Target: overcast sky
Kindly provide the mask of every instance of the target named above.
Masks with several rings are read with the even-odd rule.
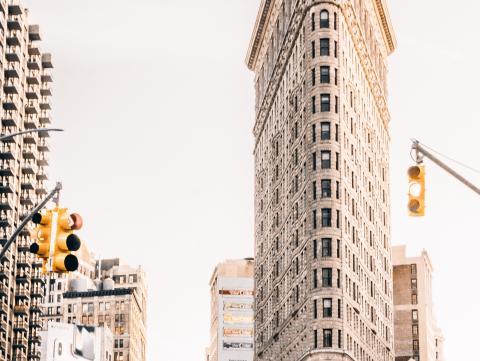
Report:
[[[31,20],[42,25],[43,50],[53,53],[54,65],[53,125],[66,129],[64,134],[52,134],[51,179],[63,181],[62,204],[84,215],[83,239],[96,254],[105,257],[121,257],[130,263],[143,265],[148,273],[149,295],[148,324],[148,361],[165,360],[172,361],[201,360],[209,338],[209,279],[216,263],[227,258],[241,258],[253,255],[253,76],[243,63],[260,0],[102,0],[23,0],[31,11]],[[446,353],[449,360],[477,359],[476,346],[480,316],[477,310],[479,296],[478,267],[480,198],[427,161],[427,217],[413,220],[406,215],[406,169],[412,163],[409,157],[410,137],[416,137],[426,144],[473,167],[480,168],[478,135],[480,130],[478,99],[480,41],[477,15],[480,7],[476,1],[466,1],[459,7],[446,0],[390,0],[390,9],[398,40],[398,48],[390,60],[391,151],[393,244],[407,243],[410,255],[418,254],[424,247],[428,250],[435,268],[434,289],[436,312],[446,337]],[[480,174],[457,168],[479,185]]]

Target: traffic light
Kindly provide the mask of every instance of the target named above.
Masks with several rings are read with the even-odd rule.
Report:
[[[58,216],[57,221],[57,231],[55,241],[55,246],[52,264],[52,271],[61,273],[66,272],[72,272],[78,269],[78,259],[72,252],[76,251],[81,247],[81,242],[78,236],[74,234],[74,230],[77,230],[81,228],[83,223],[81,216],[75,213],[70,214],[66,208],[58,208],[57,211]]]
[[[409,198],[408,205],[409,215],[414,217],[419,216],[424,216],[425,212],[425,166],[421,165],[415,165],[408,169],[409,184],[408,193]]]
[[[32,220],[34,223],[38,225],[32,232],[32,237],[34,241],[30,246],[30,252],[35,254],[43,260],[43,272],[46,273],[46,264],[48,259],[50,255],[50,244],[52,229],[52,210],[48,210],[44,213],[37,213],[33,215]]]

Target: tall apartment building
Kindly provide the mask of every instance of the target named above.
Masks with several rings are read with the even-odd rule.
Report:
[[[395,49],[395,40],[385,0],[262,0],[246,59],[249,69],[254,70],[256,96],[254,133],[255,143],[255,360],[336,360],[393,361],[393,303],[390,231],[389,160],[389,114],[387,106],[387,57]]]
[[[252,361],[254,348],[253,330],[254,274],[254,259],[247,258],[239,260],[228,260],[217,265],[210,280],[211,306],[210,344],[207,350],[207,361]]]
[[[42,53],[39,46],[41,38],[38,25],[29,25],[28,12],[18,0],[0,0],[0,47],[1,51],[0,68],[0,97],[2,105],[1,126],[1,134],[7,134],[32,129],[44,127],[50,123],[51,68],[52,64],[50,54]],[[0,360],[38,360],[40,351],[41,308],[44,292],[44,281],[40,275],[41,265],[29,251],[30,239],[28,230],[24,230],[1,261],[0,270]],[[47,179],[48,155],[48,132],[26,134],[0,143],[0,242],[3,246],[23,218],[46,192],[45,183]]]
[[[395,337],[395,361],[408,361],[412,359],[416,361],[444,361],[443,350],[444,339],[441,331],[437,324],[433,311],[432,290],[432,276],[433,268],[428,253],[424,250],[419,257],[406,257],[406,246],[395,246],[393,250],[394,313]]]
[[[146,277],[142,267],[134,267],[121,263],[119,259],[96,260],[95,269],[91,274],[89,266],[91,262],[87,253],[85,253],[83,259],[84,268],[79,268],[85,272],[70,277],[53,280],[49,279],[51,287],[47,287],[46,300],[57,304],[47,307],[47,317],[50,322],[63,322],[80,325],[95,326],[100,326],[108,328],[112,331],[114,340],[113,361],[145,361],[146,355],[146,306],[147,300]]]

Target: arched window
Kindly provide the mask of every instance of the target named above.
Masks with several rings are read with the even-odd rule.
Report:
[[[329,28],[329,14],[327,10],[322,10],[320,13],[320,28]]]

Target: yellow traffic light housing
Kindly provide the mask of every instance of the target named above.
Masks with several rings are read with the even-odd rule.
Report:
[[[35,254],[43,260],[43,271],[46,272],[46,264],[48,259],[50,255],[50,245],[52,229],[52,212],[53,211],[49,210],[44,213],[37,213],[33,215],[32,220],[34,223],[38,225],[32,232],[32,237],[34,241],[30,246],[30,252]]]
[[[55,246],[52,264],[52,271],[61,273],[66,272],[72,272],[78,270],[78,259],[72,252],[76,251],[80,248],[81,244],[80,238],[74,234],[74,230],[77,230],[81,228],[83,223],[81,216],[75,213],[69,214],[67,208],[58,208],[57,211],[58,216],[57,223],[57,231],[55,241]]]
[[[425,216],[425,165],[415,165],[408,169],[409,184],[408,189],[408,194],[409,198],[408,205],[409,215],[414,217]]]

